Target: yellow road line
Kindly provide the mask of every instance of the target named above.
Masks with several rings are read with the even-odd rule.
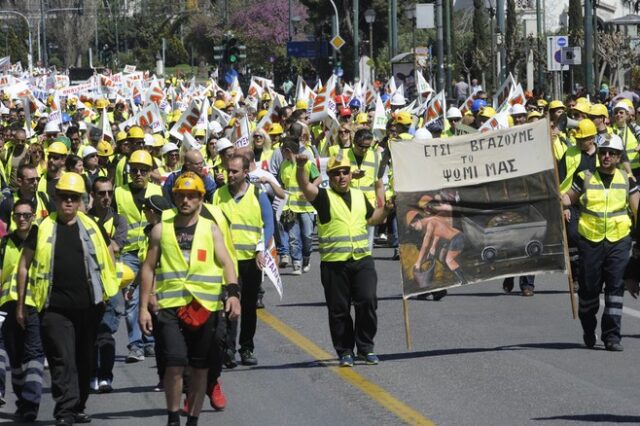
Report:
[[[350,368],[343,368],[336,366],[327,365],[327,368],[364,393],[383,407],[394,414],[409,425],[418,425],[431,426],[435,423],[393,396],[381,387],[369,381],[359,374]],[[314,358],[318,360],[324,360],[334,358],[328,353],[307,338],[296,331],[274,316],[263,309],[258,311],[258,318]]]

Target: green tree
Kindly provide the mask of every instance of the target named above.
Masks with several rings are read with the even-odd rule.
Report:
[[[516,43],[518,39],[518,34],[516,22],[516,9],[514,0],[507,0],[506,17],[506,32],[505,36],[507,71],[513,73],[515,70],[516,64],[519,58],[524,53],[526,56],[526,52],[522,52],[522,50],[516,49]]]
[[[485,6],[484,0],[473,0],[473,34],[470,48],[465,53],[467,58],[466,62],[470,62],[472,73],[477,76],[484,75],[486,70],[491,62],[489,51],[489,47],[492,43],[490,31],[490,24]],[[494,72],[489,72],[490,76]]]

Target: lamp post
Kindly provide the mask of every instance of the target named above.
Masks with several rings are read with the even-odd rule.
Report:
[[[0,10],[0,13],[4,13],[16,15],[24,19],[27,25],[28,33],[28,49],[29,47],[28,61],[29,73],[32,74],[33,51],[32,48],[32,35],[31,26],[29,21],[27,17],[23,14],[19,12],[13,11],[4,10]]]
[[[496,13],[496,9],[493,4],[491,0],[487,0],[487,9],[490,19],[490,23],[491,47],[490,51],[491,59],[491,75],[493,84],[497,89],[497,79],[496,75],[497,71],[495,58],[494,45],[494,33],[495,35],[494,26],[494,20]]]
[[[374,21],[375,23],[376,15],[375,10],[371,9],[367,9],[364,13],[365,20],[369,27],[369,52],[370,60],[372,61],[372,65],[375,64],[373,57],[373,32],[372,28]],[[370,82],[374,82],[374,66],[370,66]]]
[[[403,13],[406,19],[410,21],[412,26],[412,48],[414,67],[414,72],[415,74],[416,66],[415,50],[416,48],[415,34],[416,24],[416,8],[415,4],[408,4],[403,7]]]

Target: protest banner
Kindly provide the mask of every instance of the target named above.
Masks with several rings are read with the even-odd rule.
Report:
[[[196,100],[193,100],[190,105],[188,109],[183,113],[177,123],[172,127],[170,131],[170,135],[181,141],[183,140],[183,133],[190,133],[192,129],[197,123],[201,114],[200,106]]]
[[[456,136],[443,143],[440,139],[401,141],[390,144],[394,171],[404,297],[516,275],[567,271],[566,245],[558,185],[556,180],[547,120],[542,120],[534,123],[497,131]]]
[[[283,296],[283,285],[278,266],[278,265],[268,249],[263,252],[265,263],[265,267],[263,268],[263,272],[269,279],[275,287],[278,293],[281,301]]]

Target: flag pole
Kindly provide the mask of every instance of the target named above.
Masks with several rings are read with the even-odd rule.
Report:
[[[407,299],[403,297],[403,312],[404,318],[405,334],[407,350],[412,350],[412,341],[410,329],[409,310]]]

